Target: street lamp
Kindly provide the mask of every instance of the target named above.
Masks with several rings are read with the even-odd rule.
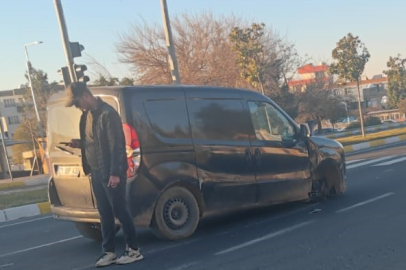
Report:
[[[36,45],[44,43],[41,41],[34,41],[36,42],[29,43],[24,45],[25,51],[26,63],[28,75],[29,82],[33,101],[33,103],[37,119],[39,131],[39,135],[41,139],[42,143],[43,151],[45,151],[45,142],[44,140],[42,124],[39,113],[36,100],[32,83],[31,74],[31,69],[29,60],[27,47],[32,45]],[[38,163],[38,159],[36,151],[35,150],[35,155],[37,159]]]

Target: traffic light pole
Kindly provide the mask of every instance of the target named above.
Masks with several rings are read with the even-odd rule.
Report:
[[[74,69],[74,62],[72,54],[67,28],[65,21],[61,0],[54,0],[54,4],[56,11],[61,33],[62,40],[63,46],[65,53],[67,64],[71,80],[71,82],[76,82],[77,80],[76,75]]]
[[[169,55],[169,64],[170,66],[173,83],[180,86],[181,82],[176,55],[176,54],[173,42],[172,33],[170,22],[167,5],[166,0],[161,0],[161,4],[163,20],[164,24],[164,30],[166,38],[166,45],[168,49]]]

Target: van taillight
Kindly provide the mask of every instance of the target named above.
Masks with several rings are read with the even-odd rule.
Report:
[[[134,128],[130,126],[128,123],[124,124],[123,125],[123,129],[125,137],[128,167],[127,174],[127,179],[129,180],[136,175],[140,165],[141,156],[140,151],[140,146],[137,134]]]

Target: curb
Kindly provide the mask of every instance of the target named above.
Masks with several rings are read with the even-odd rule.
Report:
[[[51,212],[50,203],[48,202],[41,202],[43,203],[39,203],[22,206],[10,208],[4,210],[0,210],[0,222],[10,221],[25,217],[30,217],[40,215],[47,214]]]
[[[392,130],[406,127],[406,122],[402,122],[398,123],[391,123],[383,124],[375,126],[365,127],[365,131],[368,132],[376,132],[388,130]],[[361,130],[359,129],[354,129],[356,130],[327,135],[314,135],[316,136],[331,139],[341,138],[361,134]]]
[[[344,146],[344,149],[346,153],[357,151],[365,149],[394,143],[404,141],[406,141],[406,134],[404,135],[390,137],[383,139],[379,139],[371,141],[361,143],[357,144]]]
[[[46,176],[39,178],[35,179],[25,180],[20,181],[16,180],[17,181],[1,180],[0,183],[0,190],[5,190],[17,188],[21,187],[25,187],[43,185],[47,185],[49,180],[50,176]],[[3,181],[8,181],[6,182],[1,182]]]

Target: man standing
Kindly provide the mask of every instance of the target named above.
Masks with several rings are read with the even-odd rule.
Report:
[[[97,205],[100,216],[103,241],[102,245],[103,253],[96,263],[96,267],[108,266],[114,263],[121,264],[128,264],[143,259],[138,247],[136,231],[125,198],[127,163],[125,145],[125,141],[121,118],[115,109],[100,99],[93,96],[93,95],[84,83],[77,82],[71,84],[67,90],[67,107],[75,106],[83,111],[80,121],[80,139],[75,139],[71,141],[70,146],[74,148],[80,148],[82,153],[82,161],[84,172],[91,175],[92,187],[97,201]],[[115,236],[116,232],[115,217],[120,221],[124,233],[127,246],[123,255],[117,259],[115,252]]]

